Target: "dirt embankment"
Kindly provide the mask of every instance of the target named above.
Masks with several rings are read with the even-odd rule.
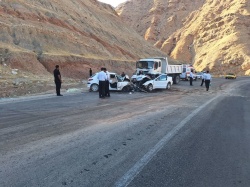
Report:
[[[43,93],[54,93],[55,88],[53,80],[53,75],[47,76],[40,76],[25,72],[22,71],[17,69],[12,69],[6,66],[2,66],[4,67],[0,67],[0,98],[8,97],[12,97],[28,95]],[[73,87],[80,88],[86,86],[79,80],[81,79],[73,79],[65,78],[63,84],[62,89],[68,89]]]

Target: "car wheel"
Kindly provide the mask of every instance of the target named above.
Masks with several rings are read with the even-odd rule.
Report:
[[[92,84],[90,88],[92,90],[90,91],[97,92],[99,90],[99,86],[96,84]]]
[[[150,92],[154,91],[153,90],[153,86],[154,85],[150,84],[147,86],[147,90]]]
[[[122,88],[122,92],[129,92],[130,90],[129,86],[125,86]]]
[[[166,88],[167,90],[171,89],[171,84],[169,83],[168,82]]]

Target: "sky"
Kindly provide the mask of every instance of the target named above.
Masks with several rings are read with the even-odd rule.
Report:
[[[112,5],[114,7],[115,7],[121,3],[125,2],[127,0],[100,0],[98,1],[102,2]]]

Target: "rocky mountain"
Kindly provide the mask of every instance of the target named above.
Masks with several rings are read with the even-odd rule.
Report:
[[[56,64],[61,65],[61,71],[64,77],[79,78],[87,77],[89,66],[95,71],[98,71],[101,66],[106,66],[108,70],[120,72],[125,70],[130,71],[134,70],[134,61],[142,57],[167,55],[155,47],[138,34],[135,30],[123,23],[119,16],[111,6],[100,2],[96,0],[0,0],[0,69],[4,74],[3,67],[9,67],[39,75],[46,75],[50,76]]]
[[[244,0],[182,0],[130,0],[116,7],[116,10],[124,22],[135,29],[140,35],[160,49],[168,54],[175,59],[181,60],[184,62],[193,64],[198,71],[209,69],[215,74],[223,74],[226,72],[233,72],[239,75],[250,75],[250,0]]]

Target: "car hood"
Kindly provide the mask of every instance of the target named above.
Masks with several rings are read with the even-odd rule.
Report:
[[[147,81],[142,85],[146,86],[150,84],[151,83],[153,83],[153,80],[148,80],[150,81]]]

